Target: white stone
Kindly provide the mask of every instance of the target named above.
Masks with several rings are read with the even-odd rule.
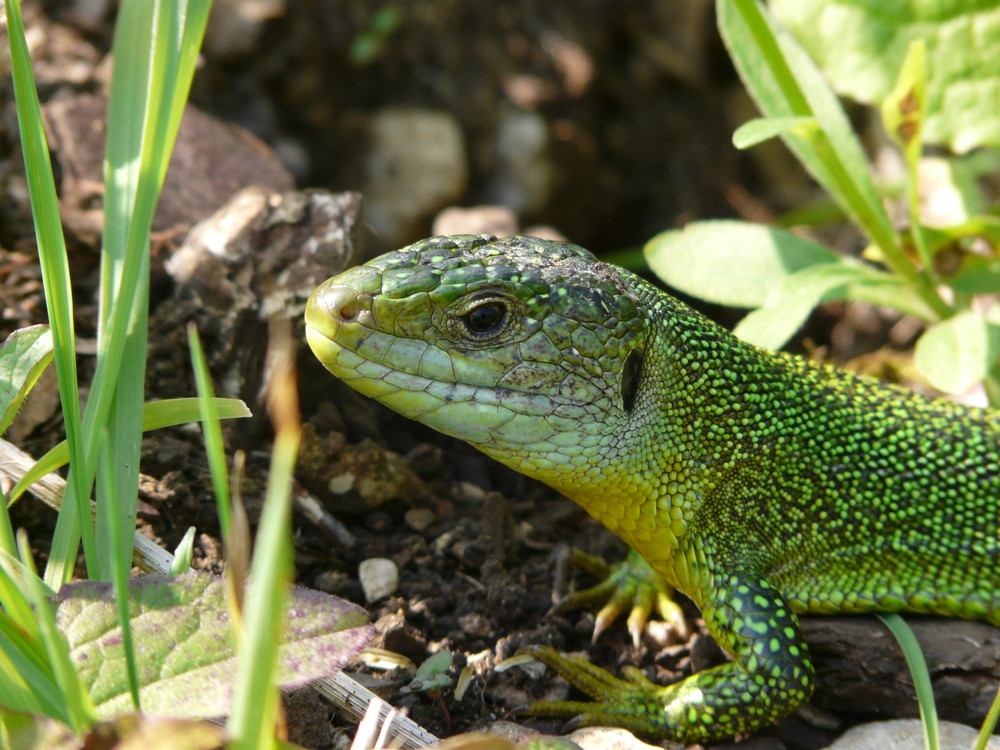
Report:
[[[391,560],[384,558],[372,558],[362,561],[359,566],[358,575],[367,602],[371,603],[391,595],[397,590],[399,582],[399,571],[397,565]]]
[[[859,725],[849,730],[824,750],[910,750],[923,747],[923,730],[921,722],[916,719],[906,719],[871,723]],[[973,746],[978,735],[978,730],[954,722],[940,721],[939,725],[940,745],[941,750],[967,750]],[[1000,737],[994,736],[987,744],[988,750],[1000,750]]]

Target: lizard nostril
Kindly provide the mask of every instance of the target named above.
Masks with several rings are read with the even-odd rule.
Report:
[[[351,321],[356,319],[360,313],[362,309],[357,299],[355,299],[347,302],[339,308],[338,312],[341,318],[346,321]]]
[[[333,287],[325,291],[322,299],[324,305],[332,316],[344,322],[356,321],[365,309],[357,292],[349,287]]]

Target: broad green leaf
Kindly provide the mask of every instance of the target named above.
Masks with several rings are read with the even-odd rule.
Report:
[[[778,350],[792,337],[805,321],[813,309],[821,302],[845,296],[847,285],[853,282],[862,282],[870,272],[865,267],[838,262],[809,267],[787,277],[773,288],[765,305],[747,316],[738,324],[733,333],[743,340],[766,349]]]
[[[666,231],[652,238],[645,247],[646,259],[654,273],[667,284],[685,293],[714,303],[738,307],[759,307],[766,302],[772,289],[787,277],[805,268],[840,262],[842,258],[826,248],[780,229],[741,221],[719,220],[694,222],[679,230]]]
[[[947,393],[962,393],[983,379],[1000,358],[1000,326],[989,323],[981,316],[971,311],[964,311],[930,327],[918,340],[915,349],[915,364],[934,387]]]
[[[135,640],[143,645],[138,657],[141,702],[146,713],[174,717],[209,717],[227,714],[234,689],[237,661],[232,648],[232,630],[222,580],[204,573],[191,572],[174,578],[154,574],[130,579],[131,615]],[[374,632],[362,608],[320,592],[294,587],[285,606],[284,641],[279,650],[277,683],[283,687],[295,687],[337,672],[367,644]],[[58,624],[70,643],[72,659],[89,690],[99,718],[109,718],[128,712],[131,704],[111,584],[96,582],[66,584],[55,598]]]
[[[732,139],[734,146],[739,149],[746,149],[780,135],[799,129],[803,134],[807,133],[807,128],[815,128],[819,126],[814,117],[787,117],[785,118],[756,118],[745,123],[734,132]]]
[[[6,431],[29,392],[53,357],[52,338],[48,326],[36,325],[14,331],[0,347],[0,429],[0,435]]]
[[[928,58],[925,142],[946,144],[960,154],[982,145],[1000,146],[1000,12],[1000,0],[929,1],[901,0],[772,0],[769,6],[776,19],[789,29],[822,69],[838,93],[875,106],[891,91],[912,39],[925,39]]]

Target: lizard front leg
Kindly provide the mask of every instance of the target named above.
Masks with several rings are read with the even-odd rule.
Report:
[[[552,649],[535,649],[533,654],[597,700],[593,703],[568,701],[537,703],[526,709],[530,715],[574,716],[577,726],[608,724],[627,727],[639,733],[690,743],[710,741],[759,729],[794,711],[810,696],[813,686],[813,669],[793,611],[779,594],[763,577],[730,572],[715,582],[703,610],[707,626],[720,645],[734,657],[734,661],[703,671],[666,687],[658,686],[632,672],[625,681],[613,677],[607,672],[575,658],[562,656]]]

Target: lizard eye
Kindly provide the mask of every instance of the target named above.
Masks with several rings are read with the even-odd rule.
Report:
[[[461,319],[469,332],[479,337],[484,337],[497,334],[503,329],[508,313],[508,308],[503,302],[496,300],[489,300],[475,306],[462,315]]]

